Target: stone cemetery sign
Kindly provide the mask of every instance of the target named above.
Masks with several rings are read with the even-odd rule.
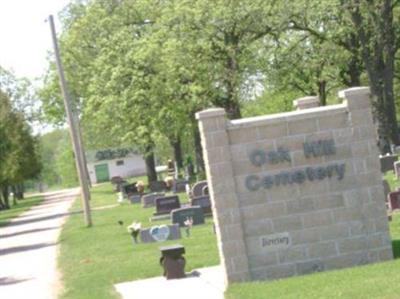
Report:
[[[227,283],[239,281],[273,279],[370,263],[392,259],[392,253],[378,153],[376,144],[377,136],[370,109],[369,88],[362,87],[343,90],[338,95],[344,99],[342,104],[313,108],[280,114],[228,121],[223,109],[210,109],[197,113],[202,140],[209,189],[212,202],[221,262],[225,270]]]
[[[177,223],[181,227],[185,226],[184,222],[189,218],[193,219],[193,221],[192,225],[204,224],[205,222],[203,211],[201,207],[195,206],[197,207],[187,207],[173,210],[171,213],[171,220],[173,224]]]
[[[200,206],[203,210],[204,214],[210,214],[212,213],[210,197],[209,195],[205,196],[202,196],[191,199],[191,206]]]
[[[156,213],[153,215],[158,215],[169,214],[172,210],[181,208],[180,202],[178,196],[167,196],[165,197],[159,197],[155,199],[156,207]]]
[[[150,228],[146,229],[142,229],[140,232],[140,236],[141,240],[144,243],[161,242],[168,240],[174,240],[179,239],[181,238],[180,229],[178,224],[174,224],[172,225],[166,225],[154,226]]]

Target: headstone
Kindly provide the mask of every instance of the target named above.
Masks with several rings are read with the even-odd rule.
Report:
[[[161,192],[167,190],[167,186],[165,182],[163,181],[153,181],[149,183],[149,187],[152,193],[153,192]]]
[[[390,186],[387,180],[382,180],[384,190],[384,194],[385,198],[385,200],[390,192],[391,192],[390,187]]]
[[[131,204],[133,204],[140,203],[141,201],[141,195],[139,194],[131,194],[133,195],[129,195],[128,198]]]
[[[204,186],[207,186],[207,181],[203,180],[205,181],[200,181],[195,183],[192,188],[191,192],[191,196],[192,198],[201,196],[205,195],[203,194],[203,190]]]
[[[398,180],[400,177],[400,161],[396,161],[395,163],[394,161],[394,169],[396,177]]]
[[[170,246],[160,247],[162,255],[160,259],[160,263],[164,269],[164,276],[168,279],[177,279],[186,277],[184,268],[186,263],[185,258],[181,255],[185,253],[185,250],[183,246],[179,244]]]
[[[380,158],[381,172],[384,173],[391,170],[393,171],[394,169],[394,162],[396,162],[398,158],[398,156],[396,155],[392,155],[388,154],[390,155],[381,156]]]
[[[191,206],[200,206],[205,214],[211,214],[212,212],[210,197],[208,195],[206,196],[202,196],[191,199]]]
[[[136,181],[135,183],[124,185],[122,187],[122,192],[128,197],[134,194],[138,193],[138,191],[136,185]]]
[[[391,210],[393,210],[400,209],[400,191],[392,191],[394,192],[390,192],[388,196],[389,202],[389,206]]]
[[[171,220],[173,224],[178,223],[180,227],[184,227],[185,226],[184,222],[189,218],[193,218],[193,222],[192,225],[195,225],[204,224],[205,222],[204,216],[202,208],[198,206],[193,206],[195,207],[187,207],[173,210],[171,213]]]
[[[120,192],[122,191],[121,188],[124,184],[128,184],[127,183],[122,177],[118,176],[113,176],[115,177],[112,177],[110,181],[111,181],[111,182],[114,186],[114,191],[116,192]]]
[[[171,224],[173,225],[168,225],[154,226],[150,228],[140,230],[140,237],[142,242],[145,243],[162,242],[163,238],[167,235],[166,240],[173,240],[180,239],[181,237],[180,229],[178,224]],[[167,233],[167,229],[168,231],[168,236]]]
[[[155,206],[155,199],[161,197],[165,197],[165,193],[151,193],[149,194],[143,195],[141,198],[142,206],[143,208],[147,208]]]
[[[155,199],[156,209],[156,213],[153,215],[156,215],[169,214],[172,210],[181,208],[180,202],[178,196],[168,196],[166,197],[159,197]]]
[[[185,192],[186,190],[186,185],[188,185],[188,181],[186,180],[174,180],[173,187],[173,192],[176,193]]]
[[[123,178],[119,176],[113,176],[110,180],[111,183],[114,184],[119,184],[123,182],[124,182]]]

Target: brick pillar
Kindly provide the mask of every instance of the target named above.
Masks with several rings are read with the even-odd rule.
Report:
[[[244,240],[244,236],[238,198],[236,194],[236,190],[233,172],[228,135],[226,130],[227,122],[225,115],[225,110],[221,108],[214,108],[202,111],[196,114],[196,119],[198,119],[208,184],[216,228],[217,238],[221,264],[225,271],[225,279],[226,285],[232,282],[238,282],[245,281],[250,279],[248,260],[246,246]]]
[[[296,110],[301,110],[318,107],[320,104],[319,97],[317,96],[307,96],[309,97],[304,97],[297,99],[293,101],[293,105]]]
[[[391,238],[390,238],[384,191],[382,183],[382,175],[380,170],[379,155],[379,151],[377,145],[377,130],[374,124],[371,109],[370,89],[367,87],[353,87],[339,92],[339,97],[343,98],[350,114],[350,120],[352,125],[351,150],[353,161],[354,174],[356,179],[356,184],[367,187],[368,201],[364,201],[358,208],[362,214],[362,219],[364,223],[364,227],[369,227],[366,235],[367,245],[365,249],[369,251],[368,258],[370,262],[391,260],[393,258]]]

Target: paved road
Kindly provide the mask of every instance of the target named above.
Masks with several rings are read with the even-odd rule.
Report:
[[[56,267],[56,259],[58,247],[57,242],[62,225],[68,215],[68,211],[74,199],[78,195],[79,189],[70,189],[61,191],[45,194],[45,201],[41,204],[31,209],[12,221],[8,226],[0,228],[0,298],[9,299],[29,298],[32,299],[53,299],[57,298],[57,294],[60,290],[59,277]]]

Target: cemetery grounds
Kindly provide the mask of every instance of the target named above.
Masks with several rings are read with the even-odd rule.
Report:
[[[216,237],[213,232],[212,219],[207,216],[206,224],[193,227],[188,238],[182,228],[182,239],[162,243],[134,244],[126,228],[134,221],[140,221],[143,228],[170,223],[166,220],[150,223],[149,219],[154,212],[154,208],[143,209],[140,204],[131,204],[127,202],[116,206],[117,196],[109,182],[92,189],[91,208],[105,207],[92,212],[94,227],[85,228],[81,214],[72,214],[63,229],[60,238],[61,245],[58,263],[63,279],[63,289],[60,299],[115,299],[120,298],[113,286],[113,284],[163,275],[159,262],[160,254],[159,247],[178,243],[185,246],[186,272],[200,268],[219,264]],[[299,298],[381,298],[389,299],[400,298],[400,287],[397,283],[400,279],[400,215],[394,215],[390,224],[395,260],[388,262],[291,278],[269,282],[254,282],[235,284],[229,287],[225,295],[226,299]],[[391,185],[391,190],[400,185],[394,178],[394,174],[391,170],[385,177]],[[71,210],[80,210],[80,201],[76,200]],[[179,193],[181,203],[187,202],[186,193]],[[117,223],[123,220],[123,226]]]

